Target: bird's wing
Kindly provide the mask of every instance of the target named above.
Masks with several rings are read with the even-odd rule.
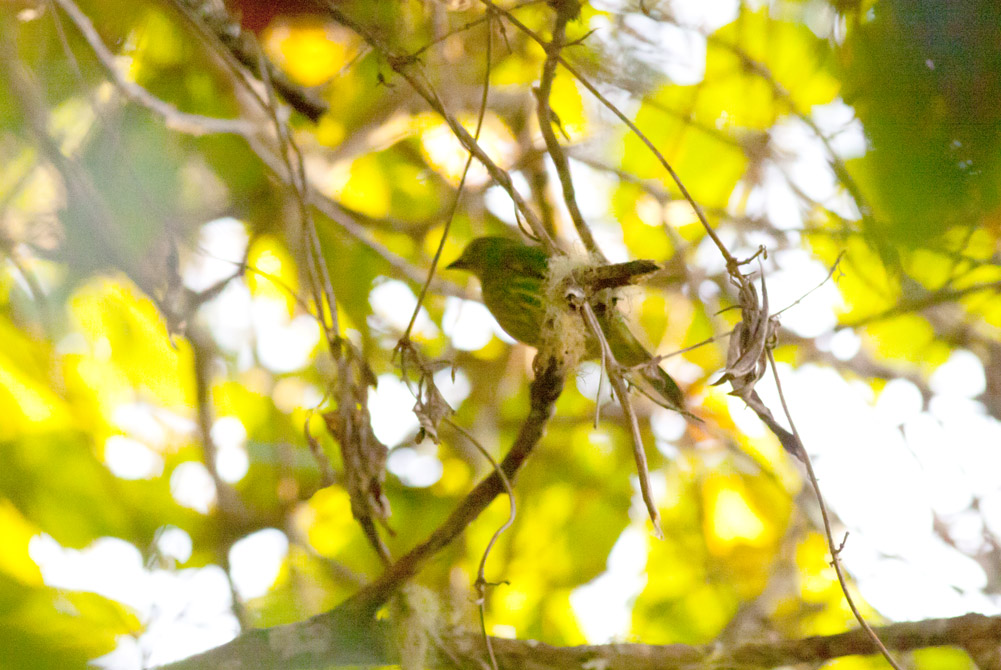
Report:
[[[633,367],[649,363],[639,371],[642,376],[664,400],[670,406],[681,410],[684,406],[684,396],[674,380],[656,364],[652,363],[652,356],[633,334],[622,314],[612,306],[607,306],[603,309],[596,310],[599,322],[614,356],[619,364],[628,367]]]
[[[520,245],[510,249],[502,255],[500,260],[505,269],[509,270],[514,275],[520,277],[531,277],[541,281],[546,278],[548,270],[548,256],[542,248]]]

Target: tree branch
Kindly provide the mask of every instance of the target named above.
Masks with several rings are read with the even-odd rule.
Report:
[[[295,84],[276,67],[268,61],[263,61],[263,66],[267,71],[262,73],[258,48],[253,37],[244,31],[226,10],[222,2],[212,2],[205,0],[175,0],[174,4],[185,13],[192,22],[200,26],[223,44],[232,56],[256,76],[269,79],[276,92],[294,109],[315,123],[329,108],[328,103],[311,90]]]
[[[505,492],[504,482],[495,470],[480,482],[467,496],[461,505],[426,540],[400,559],[373,583],[350,598],[342,606],[352,604],[364,612],[372,611],[384,602],[398,586],[418,572],[429,559],[461,533],[499,495]],[[563,388],[566,371],[555,358],[543,358],[541,354],[536,356],[535,365],[536,377],[530,387],[531,409],[512,447],[500,464],[500,470],[511,480],[542,437],[545,427],[553,413],[555,403]]]
[[[537,100],[537,113],[541,133],[558,175],[563,191],[565,204],[576,229],[588,252],[607,262],[596,242],[578,207],[568,159],[553,130],[553,121],[559,123],[550,106],[550,97],[559,57],[566,40],[566,25],[575,11],[579,12],[579,5],[573,0],[566,3],[575,9],[568,11],[558,11],[553,29],[551,41],[543,47],[548,55],[544,64],[539,86],[535,91]]]
[[[185,113],[173,105],[158,98],[142,87],[124,76],[114,62],[114,57],[104,44],[93,24],[72,0],[54,0],[75,25],[92,50],[108,77],[125,97],[136,104],[144,107],[163,118],[167,127],[180,132],[195,135],[210,133],[232,133],[244,136],[252,133],[253,127],[250,122],[238,119],[225,119]]]
[[[395,72],[405,79],[415,92],[422,97],[433,110],[443,118],[455,136],[465,148],[481,162],[495,182],[505,190],[514,203],[519,214],[524,217],[532,231],[540,240],[550,253],[562,253],[555,244],[542,222],[515,188],[509,174],[495,163],[480,145],[458,121],[455,117],[446,110],[440,98],[426,81],[410,72],[410,67],[418,62],[415,58],[409,55],[398,55],[364,26],[343,12],[333,0],[324,0],[323,5],[334,20],[356,33],[381,55]]]
[[[944,288],[916,297],[904,297],[894,306],[884,311],[839,324],[838,329],[856,328],[868,325],[872,323],[906,314],[919,312],[938,305],[956,302],[970,295],[981,292],[1001,292],[1001,281],[989,281],[958,288]]]
[[[710,224],[701,207],[691,195],[674,169],[653,143],[638,127],[635,123],[607,98],[586,78],[557,52],[554,58],[597,99],[628,127],[651,152],[672,178],[683,197],[690,205],[708,234],[726,260],[728,268],[735,267],[736,261]],[[509,22],[549,52],[547,43],[540,36],[519,20],[509,11],[497,6],[492,0],[479,0],[487,7],[502,14]]]
[[[706,667],[734,667],[767,668],[804,663],[820,663],[847,656],[877,654],[877,649],[865,631],[858,629],[844,633],[770,642],[753,642],[721,650],[716,644],[698,646],[680,645],[613,644],[560,647],[529,640],[491,638],[500,667],[539,670],[579,667],[600,667],[606,670],[689,670]],[[299,669],[324,668],[333,665],[385,665],[399,660],[388,642],[392,625],[372,620],[366,625],[340,608],[303,622],[248,632],[227,645],[163,667],[159,670],[214,670],[222,666],[232,670],[280,668]],[[993,670],[998,667],[1001,638],[1001,617],[971,613],[959,617],[897,623],[879,627],[874,630],[889,649],[900,652],[939,646],[954,646],[969,651],[983,670]],[[450,649],[466,668],[480,668],[485,649],[482,635],[476,632],[456,632],[442,636],[443,647]],[[455,668],[454,661],[445,657],[428,657],[428,668]]]
[[[475,487],[449,518],[424,541],[387,569],[380,578],[362,589],[332,610],[295,624],[245,632],[227,644],[186,660],[164,667],[173,670],[194,670],[225,667],[235,670],[242,668],[325,668],[331,665],[357,664],[383,665],[393,657],[386,624],[375,621],[375,612],[404,582],[416,574],[432,557],[460,534],[500,494],[506,491],[504,481],[496,469]],[[566,370],[556,358],[538,355],[535,362],[535,378],[530,387],[531,409],[511,449],[500,464],[500,469],[510,482],[541,438],[564,384]],[[482,644],[482,634],[475,638]]]

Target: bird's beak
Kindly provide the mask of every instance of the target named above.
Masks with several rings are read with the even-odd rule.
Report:
[[[456,269],[463,270],[468,269],[468,265],[467,265],[462,256],[445,267],[445,269]]]

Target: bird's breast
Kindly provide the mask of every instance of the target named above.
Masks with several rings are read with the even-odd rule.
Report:
[[[484,303],[504,330],[514,339],[533,346],[538,346],[541,341],[541,330],[545,309],[542,293],[542,282],[536,278],[504,277],[499,272],[497,277],[484,277],[482,285]]]

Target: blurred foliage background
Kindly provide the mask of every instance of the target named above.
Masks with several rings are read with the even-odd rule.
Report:
[[[221,41],[204,3],[176,0],[5,0],[0,5],[0,639],[5,668],[68,668],[95,660],[111,668],[163,663],[224,642],[242,629],[297,621],[329,609],[382,572],[382,564],[352,516],[339,448],[320,418],[338,371],[317,324],[307,276],[313,226],[337,301],[338,332],[356,347],[378,381],[367,398],[375,435],[390,448],[385,492],[392,510],[384,540],[395,557],[425,538],[491,468],[467,440],[443,425],[440,443],[418,442],[413,393],[394,355],[451,213],[467,155],[444,122],[375,48],[313,3],[240,0],[227,8],[276,69],[267,86]],[[921,531],[981,571],[970,589],[997,611],[999,509],[997,474],[975,464],[996,461],[1001,409],[1001,106],[1001,15],[993,1],[826,0],[610,2],[587,3],[569,27],[564,57],[642,130],[670,162],[731,251],[742,259],[764,245],[772,308],[785,307],[821,283],[840,256],[834,278],[788,313],[775,353],[784,375],[813,370],[793,399],[807,444],[856,420],[841,400],[847,388],[868,407],[899,379],[942,438],[919,466],[935,485],[936,463],[984,474],[943,509],[930,508]],[[726,361],[726,339],[686,349],[730,330],[739,316],[722,259],[657,159],[570,72],[558,69],[551,98],[586,219],[610,259],[650,258],[666,268],[621,302],[657,354],[687,350],[662,362],[684,389],[697,423],[636,398],[666,538],[654,540],[638,498],[628,428],[605,389],[600,424],[593,426],[597,365],[585,362],[562,396],[547,434],[516,481],[517,520],[492,551],[487,575],[508,581],[489,593],[486,627],[493,633],[568,645],[616,639],[695,644],[830,634],[855,625],[830,566],[815,504],[794,461],[725,388],[710,385]],[[408,66],[473,133],[486,77],[490,90],[478,141],[568,250],[580,250],[539,131],[534,93],[546,54],[530,36],[480,2],[342,2],[332,3],[396,53],[416,55]],[[532,351],[501,336],[461,273],[437,272],[411,337],[426,360],[444,361],[435,379],[461,424],[499,458],[510,444],[527,411]],[[485,544],[509,512],[501,498],[419,574],[440,602],[442,625],[474,625],[472,585]],[[474,161],[441,253],[447,263],[475,236],[518,233],[511,201]],[[953,432],[933,402],[948,393],[934,375],[959,352],[975,382],[963,402],[979,428]],[[875,472],[878,461],[861,460],[843,469],[891,500],[911,470]],[[554,8],[532,1],[501,5],[544,39],[553,27]],[[188,602],[169,604],[168,592],[199,580],[224,585],[216,611],[200,599],[215,586],[196,587]],[[959,652],[930,649],[913,657],[914,668],[966,667]],[[299,156],[311,191],[306,225],[296,185]],[[877,667],[884,661],[850,656],[827,667]],[[855,447],[877,450],[878,434],[861,429]],[[322,113],[291,102],[285,91],[301,91]],[[275,119],[286,125],[299,153],[279,141]],[[989,445],[967,462],[959,443]],[[822,485],[853,487],[831,473]],[[871,453],[845,446],[844,460]]]

